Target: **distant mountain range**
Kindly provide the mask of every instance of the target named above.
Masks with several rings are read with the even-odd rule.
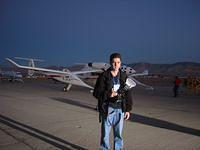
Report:
[[[169,75],[188,76],[200,76],[200,63],[190,62],[176,62],[178,63],[170,64],[159,64],[141,63],[135,63],[129,64],[129,66],[134,68],[136,71],[141,72],[145,70],[148,70],[149,72],[149,74]]]
[[[172,64],[155,64],[140,62],[142,63],[136,63],[128,64],[128,66],[132,67],[138,72],[143,72],[144,70],[148,70],[150,75],[167,75],[172,76],[176,75],[181,76],[200,76],[200,63],[190,62],[179,62]],[[76,65],[74,66],[67,67],[69,70],[79,70],[84,66]],[[60,66],[59,67],[55,66],[47,66],[49,67],[44,67],[46,68],[58,70],[62,70],[62,69],[66,68],[66,67]],[[12,67],[0,67],[0,68],[2,71],[13,70]],[[27,71],[26,70],[22,70],[20,69],[19,71],[23,73],[27,73]],[[15,68],[14,70],[19,70],[17,69]]]

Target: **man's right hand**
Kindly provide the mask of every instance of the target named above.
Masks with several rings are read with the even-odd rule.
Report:
[[[113,90],[115,89],[112,89],[110,96],[110,97],[114,97],[118,95],[118,93]]]

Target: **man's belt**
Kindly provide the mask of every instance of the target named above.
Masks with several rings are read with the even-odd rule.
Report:
[[[116,108],[122,108],[122,100],[117,100],[114,102],[109,102],[109,107]]]

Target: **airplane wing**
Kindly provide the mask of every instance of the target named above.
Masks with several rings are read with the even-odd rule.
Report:
[[[34,70],[36,71],[49,72],[58,74],[69,75],[73,74],[75,75],[89,73],[102,71],[100,70],[94,70],[82,71],[78,71],[68,72],[56,70],[42,68],[36,67],[23,66],[18,64],[12,60],[8,58],[5,59],[15,66],[19,68],[26,69]]]

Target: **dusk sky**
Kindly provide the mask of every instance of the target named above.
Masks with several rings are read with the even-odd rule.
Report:
[[[189,61],[200,62],[200,0],[0,0],[0,65],[6,64],[5,57],[12,58],[16,56],[21,57],[35,58],[44,59],[46,65],[60,65],[67,66],[80,62],[91,62],[98,61],[103,62],[108,62],[109,56],[112,52],[121,52],[124,63],[142,62],[157,63],[173,63],[183,61]]]

